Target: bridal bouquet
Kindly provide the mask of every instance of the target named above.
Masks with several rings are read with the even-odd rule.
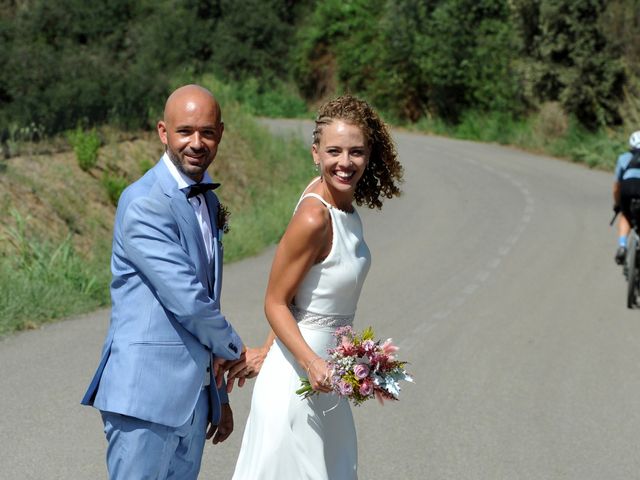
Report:
[[[350,326],[338,328],[334,334],[336,338],[336,347],[328,350],[329,357],[327,361],[332,369],[332,374],[329,380],[333,391],[341,397],[345,397],[352,401],[354,405],[359,405],[365,401],[375,397],[382,403],[386,400],[398,400],[400,391],[399,380],[414,381],[405,370],[406,362],[400,361],[394,357],[398,349],[389,339],[384,342],[374,340],[374,332],[370,326],[360,334],[356,334]],[[309,380],[301,377],[301,388],[295,392],[305,399],[319,392],[312,390]]]

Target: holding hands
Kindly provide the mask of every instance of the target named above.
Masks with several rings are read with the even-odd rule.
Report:
[[[216,378],[216,383],[219,389],[224,379],[225,372],[227,375],[226,380],[227,392],[230,393],[233,389],[235,380],[237,379],[239,387],[243,387],[247,379],[253,378],[257,376],[261,368],[270,346],[270,342],[261,347],[253,348],[245,348],[238,360],[214,359],[214,374]]]

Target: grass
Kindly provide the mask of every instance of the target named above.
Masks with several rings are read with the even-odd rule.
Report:
[[[574,119],[565,117],[554,105],[542,108],[538,113],[529,117],[517,119],[510,115],[499,112],[467,112],[458,125],[448,125],[439,120],[423,120],[411,127],[416,130],[468,140],[518,146],[527,150],[566,159],[592,167],[607,170],[613,170],[618,155],[628,149],[626,135],[622,128],[617,130],[601,130],[594,132],[588,131],[579,125]]]
[[[106,305],[109,297],[108,290],[103,287],[108,281],[108,272],[104,267],[105,258],[86,258],[79,255],[73,246],[70,236],[58,244],[36,239],[28,233],[26,219],[13,209],[11,213],[15,220],[15,226],[4,228],[4,239],[12,245],[15,255],[0,259],[0,335],[13,331],[34,328],[41,323],[65,316],[71,315]]]
[[[267,246],[277,242],[287,225],[298,197],[304,187],[311,178],[312,170],[308,162],[298,161],[294,163],[285,161],[286,158],[300,160],[308,154],[307,150],[294,142],[279,139],[272,142],[271,147],[260,152],[263,163],[259,168],[264,169],[265,175],[247,187],[244,199],[233,198],[227,203],[224,191],[220,191],[219,196],[222,202],[229,206],[231,214],[230,221],[230,230],[225,239],[225,261],[232,262],[258,253]],[[290,170],[285,171],[289,166]]]
[[[312,114],[304,100],[300,96],[294,85],[280,81],[268,86],[260,85],[260,80],[253,78],[224,82],[219,81],[216,77],[210,74],[206,74],[195,80],[195,83],[206,86],[214,93],[220,104],[226,107],[230,105],[242,105],[242,111],[254,116],[278,118],[309,118]],[[194,79],[187,73],[185,77],[178,77],[174,79],[174,87],[189,83],[194,83]]]
[[[137,132],[134,139],[122,140],[122,136],[100,132],[101,137],[108,139],[99,152],[96,164],[87,171],[81,170],[73,151],[41,156],[36,155],[10,158],[0,176],[0,309],[0,336],[16,331],[35,328],[45,323],[109,305],[109,259],[115,199],[122,179],[132,182],[157,161],[163,149],[154,132]],[[229,233],[225,237],[225,264],[258,253],[267,246],[278,241],[287,224],[301,190],[313,175],[310,151],[299,140],[274,137],[255,122],[251,114],[235,100],[224,96],[223,87],[212,78],[204,78],[201,83],[212,88],[223,106],[225,131],[218,155],[209,173],[223,186],[215,192],[231,212]],[[105,188],[105,174],[110,171],[119,172],[118,184]]]

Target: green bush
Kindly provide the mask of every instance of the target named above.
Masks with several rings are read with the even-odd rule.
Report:
[[[529,128],[527,123],[522,120],[515,119],[512,115],[497,111],[490,112],[472,111],[469,110],[464,113],[460,123],[454,127],[455,136],[465,139],[486,142],[493,142],[504,144],[515,143],[517,139],[521,139],[521,133]]]
[[[242,104],[245,109],[250,113],[254,115],[278,118],[283,117],[291,118],[304,116],[308,115],[308,110],[306,104],[295,90],[295,87],[277,81],[270,87],[264,88],[256,78],[249,78],[242,81],[228,83],[234,100]]]
[[[548,146],[548,151],[553,155],[565,157],[570,159],[576,162],[583,163],[591,167],[597,167],[611,170],[615,167],[615,163],[618,155],[627,149],[626,141],[611,132],[607,132],[601,129],[595,132],[586,129],[577,119],[571,118],[568,129],[565,135],[551,142]]]
[[[109,171],[105,171],[102,178],[102,184],[104,187],[111,203],[116,207],[123,190],[131,183],[128,179],[121,176],[117,174]]]
[[[98,158],[98,152],[101,142],[98,134],[94,128],[86,132],[79,127],[74,131],[68,132],[67,137],[73,148],[79,167],[84,171],[88,171],[96,166]]]

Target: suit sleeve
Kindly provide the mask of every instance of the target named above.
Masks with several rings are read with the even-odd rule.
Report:
[[[184,250],[180,242],[180,233],[169,206],[151,198],[145,197],[133,200],[127,207],[122,223],[123,247],[129,259],[155,292],[160,303],[173,314],[177,321],[194,336],[216,356],[230,360],[239,358],[242,348],[242,341],[231,325],[222,314],[202,283],[198,280],[194,261]]]

